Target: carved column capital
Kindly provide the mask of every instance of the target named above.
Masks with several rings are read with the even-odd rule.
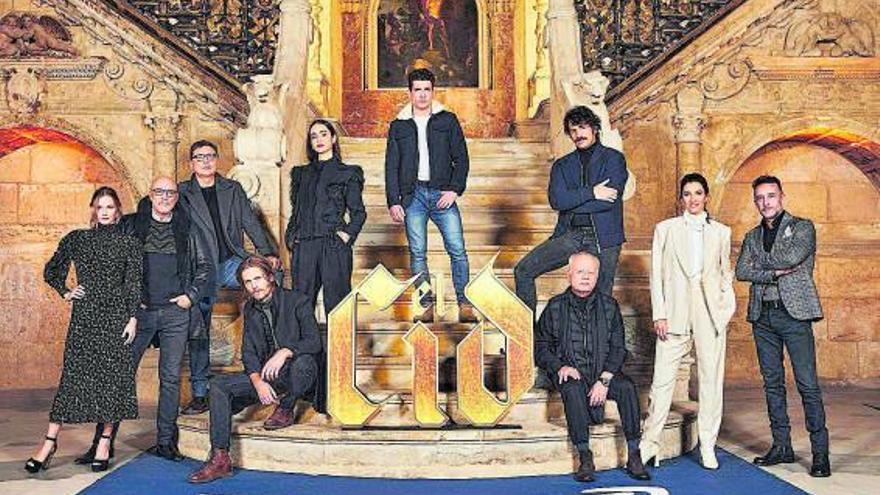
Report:
[[[677,143],[701,143],[701,134],[706,125],[706,117],[703,112],[705,101],[705,97],[702,91],[695,85],[688,85],[676,95],[676,102],[677,112],[672,118],[672,125],[674,130],[675,138]]]
[[[144,124],[153,130],[154,158],[153,170],[154,176],[162,175],[176,178],[177,146],[179,142],[179,127],[183,115],[178,111],[179,95],[174,91],[166,87],[160,87],[153,91],[148,101],[151,112],[144,116]]]
[[[294,13],[295,14],[310,14],[310,4],[309,0],[281,0],[279,4],[279,8],[282,14]],[[343,4],[347,3],[352,0],[344,0]]]

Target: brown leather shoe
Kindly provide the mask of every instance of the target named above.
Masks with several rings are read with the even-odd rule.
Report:
[[[285,428],[292,425],[294,422],[293,408],[286,408],[278,406],[269,418],[263,424],[264,428],[268,430],[275,430]]]
[[[197,471],[191,474],[187,480],[191,483],[208,483],[223,478],[230,477],[233,473],[231,459],[227,450],[223,449],[214,449],[209,460]]]
[[[467,301],[463,303],[459,304],[459,322],[464,323],[474,323],[478,321],[477,313],[473,305]]]

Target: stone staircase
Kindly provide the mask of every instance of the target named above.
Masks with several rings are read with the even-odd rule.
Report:
[[[465,429],[442,433],[444,444],[433,444],[435,433],[413,431],[410,347],[401,339],[411,326],[410,290],[384,313],[366,304],[359,304],[356,380],[360,388],[374,400],[388,399],[373,424],[384,428],[404,425],[404,429],[360,435],[326,428],[327,418],[307,412],[301,420],[302,426],[276,433],[263,430],[259,424],[268,411],[258,407],[244,413],[237,424],[234,450],[247,447],[248,455],[238,459],[238,465],[254,468],[336,474],[352,469],[350,449],[354,443],[372,452],[403,443],[425,451],[420,461],[391,463],[356,461],[365,474],[407,477],[418,475],[420,465],[455,462],[441,459],[443,449],[450,448],[484,459],[493,469],[440,469],[438,476],[477,476],[509,470],[510,474],[568,472],[573,469],[558,394],[532,389],[502,422],[523,427],[505,432]],[[466,193],[459,199],[472,274],[484,266],[499,252],[494,268],[496,275],[513,290],[513,266],[533,247],[551,235],[557,217],[547,204],[546,191],[550,165],[545,145],[508,139],[470,140],[471,169]],[[407,245],[403,227],[392,223],[384,201],[384,139],[343,138],[341,144],[345,162],[362,166],[366,176],[365,202],[369,219],[356,243],[353,280],[355,286],[380,262],[401,279],[409,278]],[[646,276],[650,255],[648,241],[636,239],[624,246],[614,292],[622,306],[631,355],[626,370],[639,386],[642,406],[646,407],[653,362],[653,339],[650,333],[650,299]],[[215,372],[240,370],[241,319],[238,313],[241,294],[224,290],[214,312],[212,340],[212,362]],[[471,331],[472,325],[457,323],[457,311],[453,303],[448,314],[430,326],[439,339],[440,401],[455,418],[454,363],[455,346]],[[678,455],[695,446],[695,403],[688,401],[689,365],[680,370],[675,402],[664,436],[663,458]],[[599,468],[616,467],[625,461],[625,447],[615,408],[609,406],[607,423],[592,428],[593,446]],[[485,357],[484,382],[489,390],[504,391],[504,338],[498,331],[488,331],[484,337]],[[181,418],[181,450],[189,456],[202,457],[207,448],[207,415]],[[429,226],[429,264],[434,274],[444,274],[446,301],[455,301],[448,260],[438,230]],[[320,459],[300,462],[295,469],[275,457],[279,436],[286,440],[285,448],[293,452],[301,445],[320,445]],[[549,297],[568,287],[562,270],[543,275],[538,282],[539,312]],[[141,398],[156,396],[155,353],[148,353],[141,368]],[[475,439],[492,444],[473,452]],[[183,386],[183,401],[188,399],[188,387]],[[323,320],[323,307],[317,308],[319,320]]]

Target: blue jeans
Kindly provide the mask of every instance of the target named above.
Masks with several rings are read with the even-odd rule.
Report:
[[[437,203],[441,195],[441,190],[417,184],[411,204],[405,210],[405,225],[410,254],[410,263],[412,274],[422,274],[416,285],[426,282],[430,283],[429,272],[427,264],[427,222],[429,218],[436,225],[442,236],[445,249],[450,256],[452,277],[458,303],[466,301],[464,290],[469,281],[469,264],[465,246],[460,212],[456,203],[445,209],[438,208]]]
[[[767,405],[774,445],[791,446],[789,417],[787,411],[783,348],[787,348],[797,387],[801,397],[804,410],[806,427],[810,435],[813,454],[827,454],[829,447],[828,433],[825,422],[825,414],[822,396],[817,376],[815,345],[811,322],[793,319],[781,305],[777,308],[765,306],[758,320],[753,323],[753,331],[761,373],[763,377]]]
[[[204,398],[208,393],[208,384],[211,377],[210,372],[210,324],[213,305],[217,297],[216,293],[200,299],[198,305],[208,327],[208,338],[188,341],[190,373],[190,380],[193,397]],[[239,289],[240,285],[237,279],[237,271],[244,259],[234,256],[217,266],[217,288],[225,287],[226,288]]]

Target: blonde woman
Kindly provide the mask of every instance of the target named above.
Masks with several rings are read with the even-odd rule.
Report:
[[[698,432],[702,465],[708,469],[718,469],[714,449],[721,421],[726,340],[726,328],[735,308],[730,261],[730,228],[710,218],[705,208],[710,194],[706,179],[698,173],[689,173],[680,180],[679,195],[683,214],[663,221],[656,226],[653,240],[651,276],[650,281],[654,330],[657,337],[655,363],[648,416],[646,420],[640,449],[643,461],[653,459],[658,466],[661,443],[661,436],[671,405],[673,392],[681,359],[695,347],[697,359],[699,392]]]

